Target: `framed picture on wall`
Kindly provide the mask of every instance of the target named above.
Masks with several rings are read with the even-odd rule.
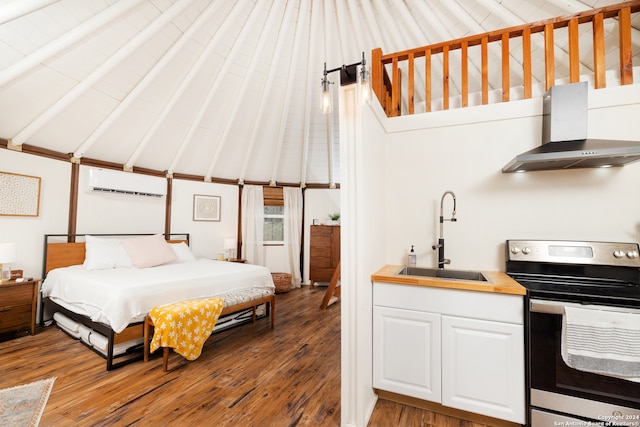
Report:
[[[195,194],[193,204],[193,221],[220,221],[221,196],[201,195]]]
[[[5,216],[39,216],[39,204],[41,179],[40,177],[17,174],[5,172],[0,172],[0,215]]]

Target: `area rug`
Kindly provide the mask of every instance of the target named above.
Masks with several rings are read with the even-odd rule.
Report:
[[[38,426],[56,377],[14,387],[0,390],[0,426],[14,426],[18,427],[27,426]]]

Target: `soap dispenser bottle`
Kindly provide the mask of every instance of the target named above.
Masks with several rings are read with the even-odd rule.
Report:
[[[417,262],[417,259],[416,254],[414,250],[414,246],[412,244],[408,257],[408,262],[409,266],[415,267]]]

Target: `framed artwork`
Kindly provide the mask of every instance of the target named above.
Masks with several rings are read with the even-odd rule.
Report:
[[[202,195],[198,195],[194,195],[193,210],[193,221],[220,221],[221,196]]]
[[[0,172],[0,216],[39,216],[39,201],[41,181],[40,177],[9,173],[5,172]]]

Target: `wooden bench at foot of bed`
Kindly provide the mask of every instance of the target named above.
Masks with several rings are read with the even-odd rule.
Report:
[[[247,301],[237,304],[224,307],[219,317],[239,312],[252,308],[252,322],[255,323],[256,319],[256,311],[257,307],[268,302],[270,313],[271,329],[274,329],[275,323],[275,295],[271,294],[257,299]],[[150,346],[154,325],[151,318],[148,314],[145,318],[143,323],[144,327],[144,361],[149,361]],[[168,359],[170,347],[163,347],[163,369],[166,373],[168,369]]]

